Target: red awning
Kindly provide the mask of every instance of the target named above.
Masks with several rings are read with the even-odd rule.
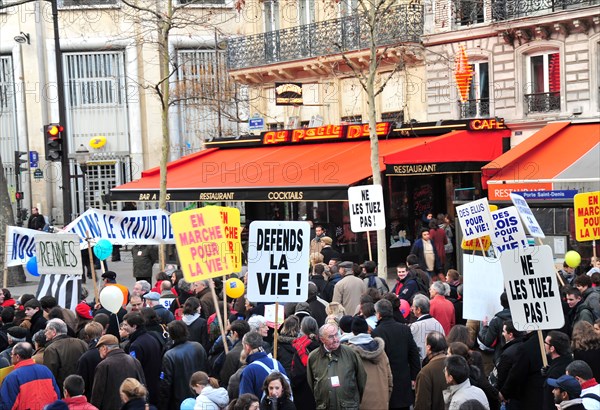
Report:
[[[347,200],[347,187],[372,176],[370,161],[370,141],[359,141],[289,146],[245,148],[218,148],[208,149],[179,159],[168,164],[167,189],[170,201],[306,201]],[[118,201],[158,201],[160,168],[153,168],[142,173],[142,178],[111,189],[111,199]],[[379,140],[380,158],[395,152],[416,147],[440,137]],[[380,166],[384,165],[381,159]]]
[[[433,139],[422,139],[418,145],[384,156],[384,160],[387,175],[424,175],[455,172],[480,172],[482,166],[502,155],[503,138],[510,137],[510,130],[494,130],[490,131],[455,131]]]
[[[559,122],[549,124],[509,151],[482,168],[482,181],[488,184],[488,196],[490,200],[509,200],[509,194],[513,191],[530,191],[576,189],[586,189],[584,185],[589,182],[597,184],[600,177],[600,123],[580,124],[572,124],[568,122]]]

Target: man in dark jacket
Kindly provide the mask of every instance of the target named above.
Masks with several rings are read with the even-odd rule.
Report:
[[[160,378],[163,347],[161,342],[153,332],[147,332],[144,319],[140,313],[136,312],[132,312],[125,315],[123,323],[123,330],[128,333],[130,342],[125,351],[138,360],[142,366],[149,394],[149,402],[154,405],[158,404]]]
[[[322,293],[327,284],[327,280],[324,276],[325,266],[324,264],[317,264],[312,268],[312,272],[309,277],[309,281],[313,283],[317,286],[319,295],[322,297]]]
[[[131,249],[133,261],[133,275],[137,281],[144,280],[151,282],[153,265],[158,262],[158,246],[154,245],[134,245]]]
[[[220,372],[220,385],[226,387],[232,375],[241,367],[240,358],[241,353],[243,350],[242,340],[245,334],[250,332],[250,325],[244,320],[236,320],[230,325],[229,334],[229,338],[233,343],[232,347],[225,356],[224,362]]]
[[[557,331],[550,331],[545,338],[544,343],[545,351],[550,360],[548,366],[542,369],[542,375],[547,379],[557,379],[566,373],[566,368],[573,360],[569,337],[564,333]],[[544,382],[544,410],[555,410],[553,391],[553,387]]]
[[[100,338],[97,345],[102,361],[97,367],[95,372],[91,403],[99,409],[120,409],[122,404],[119,392],[119,388],[125,379],[131,377],[136,379],[143,384],[146,383],[143,370],[139,361],[126,353],[120,348],[118,339],[113,335],[106,334]]]
[[[25,314],[30,320],[31,325],[29,331],[30,336],[32,336],[40,330],[45,329],[47,320],[43,315],[43,310],[40,302],[36,299],[32,299],[27,301],[24,306],[25,310]],[[30,340],[30,337],[27,338]]]
[[[85,387],[85,395],[88,401],[91,400],[91,392],[93,384],[95,371],[97,366],[102,361],[100,354],[96,345],[98,341],[103,334],[103,328],[101,324],[97,322],[90,322],[85,326],[84,331],[85,338],[88,342],[88,350],[78,359],[76,374],[83,378]]]
[[[59,386],[62,386],[66,377],[76,372],[78,359],[86,352],[88,348],[86,343],[79,339],[67,336],[67,325],[60,319],[51,319],[47,324],[45,330],[45,335],[47,341],[43,359],[43,364],[51,370]]]
[[[173,347],[166,352],[162,360],[163,376],[160,381],[160,402],[159,409],[178,410],[181,402],[187,398],[195,397],[189,386],[189,381],[193,373],[199,371],[208,372],[208,364],[206,352],[202,345],[196,342],[188,341],[188,330],[186,325],[180,321],[173,321],[168,326],[168,331],[170,336],[174,343]]]
[[[410,253],[417,256],[420,268],[428,273],[432,278],[443,271],[440,257],[438,255],[434,241],[430,237],[429,230],[425,228],[420,230],[420,237],[414,243]]]
[[[521,332],[515,329],[512,320],[506,320],[503,326],[503,330],[502,334],[506,342],[500,350],[500,354],[493,371],[490,380],[495,388],[499,391],[502,396],[510,397],[510,393],[504,390],[505,383],[509,373],[516,363],[520,355],[523,341]],[[513,399],[507,403],[507,410],[518,410],[520,407],[517,399]],[[503,397],[500,398],[504,401]]]
[[[409,327],[403,324],[396,322],[393,318],[393,309],[390,301],[381,298],[375,305],[376,314],[378,321],[378,325],[371,335],[383,339],[385,343],[385,351],[388,357],[393,377],[393,389],[390,401],[390,409],[395,408],[403,408],[410,407],[414,402],[413,386],[420,368],[420,364],[419,351]]]
[[[329,236],[325,236],[321,238],[321,242],[323,246],[320,252],[323,256],[323,263],[328,264],[331,259],[334,258],[341,259],[343,255],[332,247],[332,238],[328,237]]]
[[[478,336],[478,340],[487,347],[494,350],[494,361],[496,361],[500,355],[503,343],[502,336],[504,321],[512,319],[510,310],[506,290],[500,295],[500,302],[503,309],[495,314],[495,315],[489,323],[485,320],[482,321],[482,325]]]
[[[322,294],[324,299],[328,302],[332,302],[335,286],[343,277],[339,272],[339,268],[337,264],[330,267],[330,276],[327,284],[323,290]]]
[[[318,290],[317,286],[313,283],[309,281],[308,295],[307,302],[309,306],[310,310],[310,315],[316,320],[319,327],[324,324],[327,316],[326,310],[326,302],[318,297]]]
[[[581,293],[578,288],[568,288],[566,292],[566,301],[569,308],[566,319],[566,330],[569,336],[572,334],[573,326],[580,321],[586,321],[593,325],[594,321],[594,315],[592,309],[583,301]]]

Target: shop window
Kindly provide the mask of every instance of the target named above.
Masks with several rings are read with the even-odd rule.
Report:
[[[468,100],[464,102],[459,101],[459,106],[460,118],[490,117],[489,78],[489,63],[487,62],[476,62],[470,65],[473,73],[469,89]]]
[[[399,110],[401,111],[386,112],[381,114],[381,120],[382,122],[386,122],[403,123],[404,119],[404,114],[403,110]]]
[[[560,54],[556,52],[547,53],[529,56],[527,60],[527,92],[524,96],[526,113],[537,113],[555,111],[560,111],[561,90],[560,67]]]
[[[113,5],[117,5],[117,0],[58,0],[58,8],[77,7],[90,7],[94,6]]]
[[[209,6],[222,6],[226,5],[226,0],[177,0],[178,5],[188,5]]]
[[[347,116],[341,117],[340,121],[344,124],[362,124],[362,115],[350,115],[352,116]]]

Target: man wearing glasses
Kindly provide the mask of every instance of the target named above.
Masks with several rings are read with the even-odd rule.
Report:
[[[60,391],[55,379],[51,372],[47,367],[35,363],[32,358],[33,353],[33,349],[30,343],[25,342],[21,342],[14,345],[11,352],[11,361],[14,366],[14,370],[6,376],[0,388],[0,410],[17,409],[30,409],[43,408],[45,404],[50,403],[60,398]]]

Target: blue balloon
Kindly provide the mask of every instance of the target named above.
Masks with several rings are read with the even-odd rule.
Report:
[[[29,273],[33,276],[39,276],[37,261],[37,260],[36,256],[33,256],[33,257],[29,259],[26,265],[26,268]]]
[[[180,410],[194,410],[195,405],[196,401],[194,398],[187,398],[182,402],[180,406]]]
[[[112,253],[113,249],[113,245],[106,239],[99,239],[93,249],[93,251],[95,255],[98,259],[103,261],[104,260],[108,258]]]

